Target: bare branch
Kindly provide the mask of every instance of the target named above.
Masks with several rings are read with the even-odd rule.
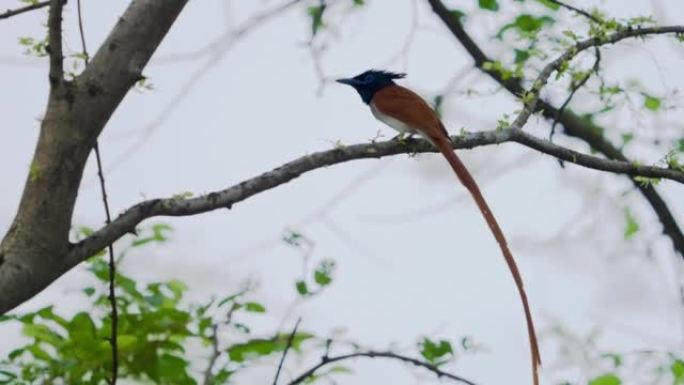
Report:
[[[65,1],[63,0],[50,0],[50,5],[48,19],[48,49],[50,60],[49,78],[52,86],[59,85],[63,79],[63,65],[62,42],[62,12]]]
[[[277,385],[279,377],[286,357],[288,352],[291,347],[298,328],[301,321],[301,316],[295,324],[292,331],[289,336],[284,350],[278,365],[276,373],[274,378],[273,385]]]
[[[212,351],[207,367],[204,372],[204,376],[203,385],[211,385],[214,377],[212,372],[217,360],[221,354],[221,351],[219,350],[218,333],[218,324],[212,324],[212,334],[210,335]]]
[[[46,1],[39,2],[15,9],[7,9],[4,13],[0,13],[0,20],[5,19],[37,9],[43,8],[49,5],[51,1],[49,0],[44,0]]]
[[[228,188],[194,198],[184,199],[173,198],[148,200],[132,206],[108,225],[100,229],[89,237],[74,245],[68,257],[69,263],[76,264],[94,254],[127,233],[133,231],[140,222],[153,216],[189,216],[221,208],[231,208],[235,204],[260,193],[286,183],[309,171],[353,160],[378,158],[400,154],[437,152],[435,148],[423,139],[407,139],[346,146],[301,157],[272,170]],[[599,170],[636,176],[642,176],[668,179],[684,183],[684,172],[658,167],[639,165],[627,162],[604,159],[580,153],[557,145],[543,139],[537,138],[516,128],[471,133],[452,137],[453,147],[458,149],[511,142],[516,142],[575,164]]]
[[[367,351],[363,352],[359,352],[343,355],[330,357],[324,356],[319,363],[288,383],[288,385],[295,385],[303,383],[323,367],[333,363],[356,358],[382,358],[395,360],[411,364],[425,369],[433,373],[439,378],[446,378],[451,380],[469,385],[476,385],[475,383],[462,377],[450,373],[442,370],[436,366],[424,361],[387,351]]]
[[[572,6],[558,0],[546,0],[548,1],[578,14],[590,20],[595,23],[599,24],[603,24],[604,22],[590,13],[577,7]]]
[[[547,119],[554,119],[558,116],[558,120],[563,126],[565,135],[580,139],[610,159],[628,162],[624,154],[616,147],[599,134],[602,130],[594,124],[583,119],[571,111],[567,110],[560,115],[558,109],[545,100],[537,100],[537,107]],[[514,95],[521,96],[525,91],[521,84],[521,79],[511,77],[505,79],[496,71],[484,68],[484,64],[490,60],[464,29],[459,19],[453,16],[449,10],[440,0],[427,0],[433,10],[454,36],[463,46],[473,59],[476,67],[488,75]],[[663,227],[663,233],[670,238],[676,251],[684,258],[684,234],[664,201],[651,185],[643,185],[634,181],[636,186],[652,207]],[[635,31],[633,28],[623,31]]]
[[[600,50],[598,47],[594,47],[595,53],[595,61],[591,71],[587,72],[582,78],[579,82],[571,82],[571,91],[564,102],[561,105],[557,112],[550,129],[549,140],[552,141],[555,133],[555,129],[559,121],[560,116],[561,116],[569,104],[572,100],[577,91],[585,85],[591,77],[594,72],[598,74],[600,66],[601,56]]]

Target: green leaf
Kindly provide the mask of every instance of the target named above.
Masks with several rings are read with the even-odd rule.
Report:
[[[16,320],[17,318],[16,316],[12,315],[0,315],[0,322],[5,322],[11,320]]]
[[[555,23],[555,19],[549,16],[542,16],[538,17],[528,14],[521,14],[511,23],[504,25],[499,31],[496,36],[497,38],[501,39],[503,35],[507,30],[512,29],[517,30],[520,35],[531,35],[537,33],[543,26]]]
[[[266,309],[262,304],[254,302],[248,302],[244,304],[246,310],[250,312],[263,313],[267,310]]]
[[[466,15],[463,11],[455,9],[453,9],[449,11],[452,16],[453,17],[460,23],[462,23],[465,19]]]
[[[557,4],[548,0],[536,0],[540,3],[550,9],[554,10],[554,11],[559,9],[560,7],[561,6]]]
[[[353,5],[356,6],[361,6],[365,5],[365,0],[353,0]]]
[[[424,338],[419,345],[421,355],[430,363],[434,365],[439,365],[447,362],[449,358],[453,355],[453,350],[450,342],[445,340],[441,340],[437,343],[433,341],[428,338]]]
[[[329,285],[332,281],[332,277],[331,275],[334,269],[335,265],[334,261],[330,260],[323,260],[314,272],[314,281],[320,286],[325,286]]]
[[[278,345],[276,341],[264,339],[254,339],[242,344],[236,344],[227,349],[228,354],[230,359],[235,362],[243,362],[248,359],[260,356],[265,356],[277,351]]]
[[[478,0],[478,4],[481,9],[486,9],[492,11],[498,11],[499,9],[499,5],[497,0]]]
[[[54,331],[48,327],[44,325],[38,324],[24,324],[22,331],[24,335],[30,337],[34,338],[38,342],[44,342],[54,346],[58,346],[62,344],[64,338]]]
[[[25,352],[26,349],[24,348],[20,348],[12,351],[7,356],[9,360],[13,360],[18,357]]]
[[[230,378],[234,372],[235,371],[230,371],[224,368],[223,368],[215,375],[213,376],[211,384],[223,384],[227,383]]]
[[[684,384],[684,361],[683,361],[679,359],[674,359],[670,367],[670,370],[674,378],[673,385],[680,385]]]
[[[678,151],[684,153],[684,138],[683,138],[678,141]]]
[[[639,230],[639,225],[635,218],[628,207],[624,209],[626,223],[624,233],[624,239],[628,239],[635,235]]]
[[[530,55],[529,50],[525,50],[515,49],[515,61],[514,59],[515,64],[521,64],[526,62],[530,57]]]
[[[589,381],[588,385],[621,385],[622,382],[621,379],[614,374],[613,373],[609,373],[595,378]]]
[[[307,295],[310,293],[307,286],[306,282],[301,280],[298,280],[296,283],[296,289],[299,294],[303,296]]]
[[[117,343],[118,349],[123,352],[133,350],[137,343],[138,339],[135,335],[118,335],[117,338]]]
[[[0,384],[8,384],[12,383],[12,380],[16,379],[17,375],[13,373],[4,370],[0,370]]]
[[[163,383],[168,383],[188,385],[196,383],[188,373],[186,369],[189,364],[189,362],[180,357],[168,354],[164,354],[159,359],[159,377],[164,380],[160,381]]]
[[[661,99],[647,94],[643,94],[644,98],[644,107],[652,111],[656,111],[660,109],[661,107]]]
[[[82,290],[87,296],[91,296],[95,293],[95,289],[92,287],[87,287]]]
[[[312,35],[315,36],[320,28],[324,26],[323,19],[323,15],[325,11],[326,7],[324,4],[317,6],[311,6],[306,9],[311,19]]]
[[[48,362],[52,360],[52,357],[44,350],[38,345],[34,344],[27,347],[26,346],[26,350],[30,352],[33,356],[36,359],[44,361],[48,361]]]

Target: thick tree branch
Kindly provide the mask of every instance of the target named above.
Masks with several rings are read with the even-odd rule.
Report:
[[[194,198],[186,199],[169,198],[148,200],[131,207],[113,221],[90,236],[73,246],[67,261],[74,265],[89,257],[127,233],[132,232],[141,221],[154,216],[185,216],[197,214],[221,208],[232,208],[233,205],[260,193],[286,183],[307,172],[352,160],[378,158],[400,154],[436,152],[434,147],[423,139],[393,140],[373,143],[352,145],[307,155],[231,187]],[[514,128],[473,133],[452,137],[453,147],[459,149],[510,142],[516,142],[572,163],[599,170],[637,176],[664,178],[684,183],[684,173],[674,170],[605,159],[583,154],[557,145]]]
[[[86,162],[98,136],[125,95],[140,76],[142,70],[188,0],[136,0],[131,3],[83,73],[72,82],[62,81],[61,20],[62,0],[51,0],[48,20],[50,53],[50,77],[52,86],[45,116],[41,123],[41,131],[17,213],[7,233],[0,244],[0,314],[5,313],[45,288],[55,279],[72,267],[65,259],[70,248],[69,239],[74,205]]]
[[[629,162],[620,150],[609,142],[599,133],[604,131],[594,124],[583,119],[568,109],[560,114],[558,109],[544,100],[538,100],[535,107],[548,119],[557,119],[563,126],[565,135],[580,139],[610,159],[626,162]],[[435,13],[442,21],[454,36],[463,46],[473,59],[476,67],[487,74],[511,93],[517,96],[522,96],[525,91],[521,84],[521,79],[513,78],[504,79],[497,71],[484,68],[484,63],[491,61],[473,40],[464,29],[459,19],[453,16],[449,10],[440,0],[427,0]],[[663,233],[670,238],[676,251],[684,258],[684,235],[667,205],[651,185],[643,185],[635,181],[635,185],[653,208],[663,227]],[[621,33],[629,32],[633,34],[637,31],[656,32],[658,28],[647,29],[628,29]],[[682,27],[671,27],[666,33],[681,33]]]
[[[48,6],[52,0],[47,0],[45,1],[39,2],[22,7],[14,9],[7,9],[4,13],[0,13],[0,20],[5,19],[24,13],[34,10],[42,8]]]
[[[433,373],[439,378],[444,378],[469,385],[476,385],[475,383],[462,377],[450,373],[442,370],[438,367],[426,362],[413,358],[386,351],[365,351],[330,357],[324,356],[319,363],[308,370],[288,383],[288,385],[295,385],[305,383],[308,379],[325,366],[338,362],[358,358],[382,358],[395,360],[414,365],[425,369]]]
[[[50,0],[50,5],[48,17],[48,49],[50,59],[49,74],[50,83],[54,86],[60,84],[63,79],[63,65],[62,42],[62,15],[64,0]]]

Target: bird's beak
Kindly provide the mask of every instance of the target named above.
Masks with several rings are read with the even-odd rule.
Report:
[[[335,80],[340,83],[345,84],[352,86],[353,86],[357,85],[358,81],[352,78],[342,78],[340,79]]]

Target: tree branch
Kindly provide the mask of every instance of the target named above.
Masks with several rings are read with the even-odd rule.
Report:
[[[0,20],[9,18],[27,12],[45,7],[49,5],[51,1],[47,0],[45,1],[39,2],[22,7],[14,9],[8,9],[3,13],[0,14]]]
[[[62,42],[62,12],[65,1],[63,0],[50,0],[50,5],[48,17],[48,51],[50,60],[49,73],[49,77],[51,85],[59,85],[63,79],[63,65]]]
[[[578,8],[557,0],[546,0],[561,7],[576,13],[581,16],[585,17],[595,23],[600,24],[604,24],[604,22],[590,13],[582,9]]]
[[[295,324],[292,331],[289,336],[287,342],[280,359],[274,379],[273,385],[277,385],[280,374],[287,354],[292,346],[293,341],[296,335],[297,330],[301,321],[301,316]]]
[[[414,358],[404,356],[388,351],[366,351],[331,357],[324,356],[319,363],[288,383],[288,385],[296,385],[304,382],[319,370],[327,365],[337,362],[357,358],[383,358],[396,360],[423,368],[433,373],[439,378],[446,378],[469,385],[476,385],[475,383],[462,377],[446,372],[431,364]]]
[[[286,183],[308,172],[321,168],[353,160],[378,158],[400,154],[437,152],[435,148],[423,139],[405,139],[346,146],[301,157],[272,170],[228,188],[194,198],[186,199],[173,198],[148,200],[132,206],[112,222],[80,242],[74,245],[68,256],[69,263],[74,265],[89,257],[127,233],[133,231],[140,222],[153,216],[185,216],[197,214],[221,208],[232,208],[233,205],[260,193]],[[627,174],[633,176],[643,176],[668,179],[684,183],[684,172],[658,167],[639,165],[627,162],[604,159],[580,153],[557,145],[514,128],[473,133],[452,137],[453,147],[459,149],[510,142],[517,142],[539,151],[579,165],[603,171]]]
[[[571,81],[571,90],[565,101],[561,105],[557,112],[550,129],[549,140],[552,141],[555,133],[555,129],[559,121],[558,120],[572,100],[577,91],[585,85],[594,73],[598,74],[600,67],[601,55],[599,47],[594,47],[595,53],[595,61],[591,71],[587,72],[582,78],[579,82]]]
[[[64,261],[70,249],[69,238],[74,207],[85,165],[99,134],[128,91],[139,78],[142,70],[186,4],[188,0],[133,0],[86,68],[73,82],[62,81],[61,14],[64,0],[51,0],[48,18],[50,58],[50,77],[52,86],[37,145],[16,215],[8,231],[0,243],[0,307],[1,315],[39,292],[73,266]]]
[[[610,159],[627,162],[628,160],[621,151],[609,142],[600,134],[602,130],[596,125],[581,118],[570,110],[563,111],[560,115],[558,109],[544,100],[538,100],[536,104],[537,110],[541,111],[544,117],[553,120],[557,117],[564,128],[564,134],[580,139],[589,144],[594,149]],[[464,29],[459,19],[453,16],[440,0],[427,0],[435,13],[442,21],[454,36],[463,46],[473,59],[476,67],[488,75],[514,95],[522,96],[525,91],[521,84],[521,79],[513,78],[504,79],[499,73],[491,69],[484,69],[484,63],[491,61],[473,40]],[[684,235],[667,205],[652,186],[648,185],[644,186],[634,180],[635,185],[653,208],[663,227],[663,233],[671,239],[675,250],[684,258]],[[638,28],[625,31],[639,31]]]

